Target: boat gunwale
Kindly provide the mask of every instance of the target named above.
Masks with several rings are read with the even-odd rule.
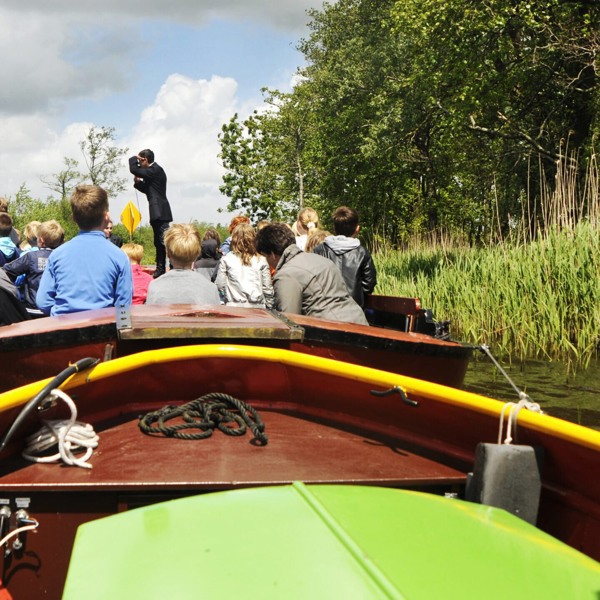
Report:
[[[409,397],[413,394],[444,404],[455,406],[486,415],[500,418],[505,402],[454,388],[376,369],[283,349],[224,344],[201,344],[149,350],[99,363],[88,371],[74,374],[60,387],[65,391],[77,386],[156,364],[205,358],[223,358],[228,356],[241,360],[258,360],[277,363],[355,380],[386,388],[401,387]],[[523,427],[595,450],[600,452],[600,432],[547,415],[522,409],[518,417],[519,427]],[[4,411],[23,405],[53,379],[48,379],[28,384],[0,394],[0,411]],[[504,419],[509,420],[507,410]]]

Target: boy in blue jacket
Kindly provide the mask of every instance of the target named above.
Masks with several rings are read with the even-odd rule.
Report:
[[[114,306],[131,306],[133,288],[131,267],[127,255],[113,244],[107,242],[104,229],[110,219],[108,197],[106,191],[98,186],[90,185],[78,185],[70,200],[73,217],[80,230],[77,236],[57,248],[51,254],[41,279],[36,299],[38,308],[45,314],[55,315]]]

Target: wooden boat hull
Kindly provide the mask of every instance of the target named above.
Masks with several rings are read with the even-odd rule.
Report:
[[[16,597],[57,597],[64,583],[71,546],[78,526],[91,520],[160,501],[213,491],[288,484],[298,480],[310,484],[359,484],[463,495],[468,472],[472,471],[477,443],[496,441],[502,403],[463,391],[387,372],[284,350],[221,344],[188,346],[147,351],[98,364],[92,369],[72,376],[61,387],[76,401],[80,420],[94,425],[100,436],[100,445],[93,457],[91,470],[25,462],[19,455],[23,437],[39,428],[41,419],[64,417],[65,409],[59,404],[39,414],[31,413],[7,444],[0,465],[0,499],[14,511],[21,502],[40,523],[37,532],[28,534],[23,552],[5,558],[3,580]],[[544,448],[545,456],[538,524],[544,531],[596,559],[600,558],[600,481],[590,475],[597,467],[600,449],[600,433],[546,416],[522,411],[518,418],[518,443]],[[208,440],[196,441],[147,436],[138,429],[138,416],[167,405],[184,403],[211,392],[227,393],[248,403],[261,413],[270,440],[265,447],[252,442],[251,436],[231,437],[215,432]],[[0,432],[7,432],[24,405],[48,383],[47,379],[0,395]]]
[[[55,374],[80,357],[91,356],[104,361],[145,350],[197,343],[212,343],[224,340],[232,342],[287,349],[395,372],[456,387],[461,387],[473,351],[470,347],[412,331],[398,331],[386,328],[344,324],[296,315],[283,315],[260,309],[239,309],[228,307],[180,306],[132,306],[127,318],[129,322],[123,323],[114,309],[105,309],[37,319],[0,328],[0,356],[1,364],[0,391],[5,391]],[[406,322],[406,326],[426,328],[423,317],[418,315]],[[392,314],[383,310],[382,315]]]

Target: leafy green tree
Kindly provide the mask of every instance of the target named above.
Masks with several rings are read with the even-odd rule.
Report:
[[[57,173],[47,176],[41,177],[42,182],[52,191],[59,194],[60,199],[68,199],[76,185],[82,180],[83,176],[78,170],[79,164],[77,160],[65,157],[64,159],[65,169]]]
[[[472,0],[339,0],[311,13],[310,34],[299,46],[306,59],[299,83],[290,94],[269,92],[275,108],[241,122],[237,114],[224,131],[222,141],[225,174],[223,192],[233,199],[229,208],[242,208],[269,217],[298,207],[308,199],[324,216],[337,205],[350,204],[359,211],[366,236],[400,243],[417,233],[451,230],[469,238],[491,240],[507,232],[515,218],[527,214],[532,232],[545,219],[538,209],[541,196],[561,163],[583,172],[588,161],[571,159],[593,156],[595,138],[599,132],[600,90],[597,77],[600,36],[600,3],[581,0],[498,0],[489,3]]]
[[[219,139],[221,146],[220,157],[226,170],[220,191],[230,198],[228,211],[243,211],[256,221],[263,219],[276,220],[290,220],[305,204],[314,202],[314,175],[308,155],[309,132],[311,128],[310,113],[307,102],[300,98],[297,90],[292,94],[263,90],[268,108],[263,112],[256,111],[242,122],[236,113],[227,124],[223,125]]]
[[[109,197],[114,197],[127,189],[125,178],[119,176],[122,158],[128,152],[128,148],[119,148],[113,145],[115,134],[115,127],[91,127],[86,136],[79,144],[87,170],[83,178],[94,185],[102,186],[108,193]]]

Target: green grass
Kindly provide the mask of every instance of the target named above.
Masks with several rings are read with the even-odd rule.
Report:
[[[498,353],[520,358],[544,358],[561,360],[585,366],[596,353],[600,332],[600,229],[585,221],[569,230],[551,231],[542,239],[525,245],[508,243],[486,248],[435,246],[418,247],[407,251],[381,251],[374,256],[378,272],[377,294],[418,296],[425,307],[432,308],[436,317],[441,320],[450,319],[453,338],[476,344],[487,344]]]

